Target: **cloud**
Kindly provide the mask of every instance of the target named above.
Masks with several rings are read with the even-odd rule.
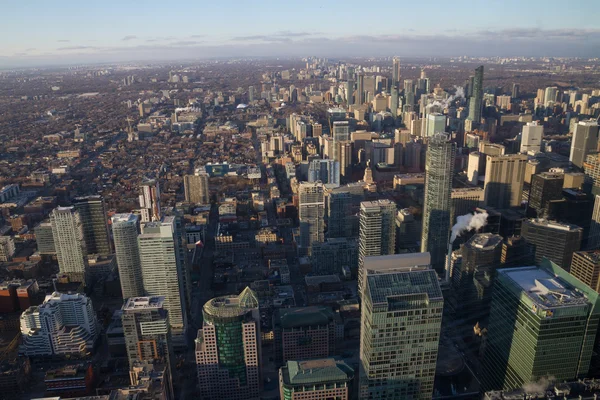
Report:
[[[57,42],[63,43],[67,43],[71,41],[70,40],[62,39],[61,40],[57,40]]]
[[[191,46],[203,43],[202,41],[178,41],[170,43],[170,45],[175,46]]]
[[[26,51],[24,52],[29,52],[34,51],[37,49],[35,48],[29,48],[24,50]]]
[[[128,41],[137,39],[137,36],[133,35],[128,35],[124,37],[120,40],[124,41]]]
[[[93,46],[68,46],[66,47],[61,47],[56,49],[56,50],[63,51],[80,50],[95,49],[97,48]]]
[[[290,42],[294,39],[301,38],[306,38],[314,35],[321,34],[320,32],[311,32],[313,33],[305,32],[283,31],[279,31],[272,34],[262,35],[236,36],[231,39],[233,41],[244,42],[251,41],[274,42],[285,43]]]
[[[198,34],[194,34],[196,35],[191,35],[190,38],[202,38],[206,36],[207,35]]]

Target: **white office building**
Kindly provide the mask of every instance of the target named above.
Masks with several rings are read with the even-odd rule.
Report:
[[[116,258],[121,285],[123,299],[142,296],[144,295],[140,255],[138,243],[138,228],[139,224],[137,215],[131,214],[115,214],[112,218],[112,228]]]

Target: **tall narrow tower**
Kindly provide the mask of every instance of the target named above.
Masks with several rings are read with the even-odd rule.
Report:
[[[158,180],[145,178],[140,185],[140,191],[139,200],[141,215],[141,222],[159,221],[161,217],[160,194],[159,184]]]
[[[73,207],[57,207],[50,215],[53,237],[59,265],[60,273],[68,275],[71,280],[75,282],[85,282],[88,267],[86,246],[84,238],[84,231],[83,226],[79,212]]]
[[[139,224],[138,217],[133,214],[115,214],[112,218],[112,227],[116,258],[121,285],[123,299],[144,296],[140,255],[138,243],[138,232]]]
[[[74,209],[77,210],[81,218],[86,245],[87,254],[108,254],[112,253],[110,243],[107,219],[107,215],[103,196],[95,195],[93,196],[78,197],[73,200]]]
[[[482,114],[483,89],[483,85],[484,67],[480,65],[475,71],[475,75],[473,81],[473,93],[470,99],[469,106],[469,112],[468,119],[473,122],[474,126],[476,126],[480,123]]]
[[[324,187],[321,182],[307,183],[304,182],[300,184],[298,191],[299,193],[299,211],[300,233],[300,247],[303,252],[310,255],[310,249],[313,242],[324,242],[324,222],[325,210]]]
[[[425,198],[423,216],[423,225],[421,241],[421,251],[430,253],[433,267],[439,274],[444,268],[446,251],[450,236],[451,200],[452,179],[455,156],[455,144],[450,141],[448,135],[443,133],[437,133],[429,139],[426,160]]]

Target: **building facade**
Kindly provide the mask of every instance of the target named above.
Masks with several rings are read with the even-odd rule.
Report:
[[[298,187],[299,205],[300,241],[299,246],[302,254],[310,254],[310,249],[313,242],[324,242],[325,221],[324,223],[325,210],[324,187],[321,182],[310,183],[302,182]]]
[[[98,195],[90,196],[78,197],[73,200],[73,206],[80,216],[84,234],[84,238],[86,245],[87,254],[97,254],[106,255],[112,253],[107,220],[107,214],[104,199]]]
[[[351,392],[351,383],[354,376],[354,372],[352,368],[343,361],[332,358],[323,358],[319,359],[300,361],[288,361],[279,371],[279,377],[280,399],[285,400],[323,400],[327,399],[344,400],[349,400]]]
[[[138,234],[139,224],[138,217],[133,214],[115,214],[112,218],[112,228],[116,258],[120,281],[123,299],[143,296],[144,292],[141,263],[138,241]]]
[[[68,276],[72,281],[79,282],[85,282],[88,267],[87,258],[87,252],[83,226],[79,212],[76,211],[74,207],[57,207],[50,215],[50,219],[52,227],[52,232],[59,265],[60,273]]]
[[[535,256],[535,261],[537,265],[542,261],[544,257],[554,262],[569,272],[572,256],[574,252],[580,250],[583,234],[583,229],[578,226],[540,219],[530,219],[528,220],[523,220],[521,228],[521,235],[528,243],[532,245]]]
[[[522,199],[522,193],[525,174],[525,169],[528,159],[526,155],[487,155],[486,160],[485,180],[484,184],[485,196],[485,205],[501,209],[520,206]]]

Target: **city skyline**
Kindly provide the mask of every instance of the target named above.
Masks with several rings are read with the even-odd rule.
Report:
[[[300,8],[270,1],[238,5],[232,8],[224,8],[218,5],[186,3],[156,12],[157,8],[150,4],[140,7],[108,1],[101,6],[83,5],[68,0],[59,7],[45,7],[28,3],[5,11],[5,23],[0,29],[0,35],[14,38],[0,45],[0,68],[81,63],[141,61],[191,60],[221,57],[294,57],[311,55],[333,57],[398,55],[402,57],[455,56],[536,56],[595,57],[600,47],[600,31],[595,24],[595,13],[588,11],[594,4],[587,0],[563,8],[558,1],[521,3],[513,0],[503,3],[502,7],[484,7],[461,0],[451,4],[434,7],[428,11],[427,19],[436,22],[433,28],[424,21],[417,5],[387,5],[385,15],[397,15],[402,24],[382,22],[382,8],[361,8],[361,24],[332,25],[330,16],[349,21],[356,19],[356,10],[363,4],[353,0],[346,2],[344,7],[310,1]],[[183,16],[197,16],[202,24],[181,22]],[[28,29],[23,30],[23,21],[27,21]]]

